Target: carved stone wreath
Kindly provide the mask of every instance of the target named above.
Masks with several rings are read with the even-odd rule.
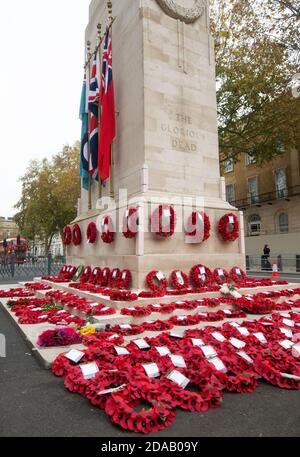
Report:
[[[192,23],[201,17],[204,12],[205,8],[205,0],[194,0],[194,6],[190,8],[186,8],[179,5],[173,0],[156,0],[157,2],[166,14],[175,19],[178,19],[186,23]]]

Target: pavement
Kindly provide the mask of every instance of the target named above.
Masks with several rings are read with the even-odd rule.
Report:
[[[0,437],[66,437],[133,438],[138,436],[122,430],[111,423],[103,411],[91,406],[87,400],[78,395],[70,393],[64,388],[62,379],[56,377],[50,372],[40,367],[19,332],[6,313],[0,307],[0,333],[6,335],[7,357],[0,359]],[[223,407],[201,414],[177,410],[177,417],[172,426],[158,434],[149,435],[152,437],[244,437],[296,437],[300,435],[300,391],[290,391],[278,389],[260,380],[259,387],[253,394],[225,394]]]

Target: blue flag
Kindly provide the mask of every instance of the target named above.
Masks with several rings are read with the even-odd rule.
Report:
[[[85,73],[82,91],[80,106],[80,114],[79,116],[82,122],[81,139],[81,146],[80,169],[80,175],[82,179],[82,185],[85,190],[88,190],[89,169],[88,156],[88,122],[87,99],[87,90],[86,75]]]

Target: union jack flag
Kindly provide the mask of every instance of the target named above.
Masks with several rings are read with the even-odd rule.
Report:
[[[98,164],[99,156],[98,158],[99,142],[98,122],[99,110],[99,95],[100,95],[98,79],[98,61],[97,63],[98,55],[97,51],[94,56],[90,80],[88,100],[88,107],[90,114],[90,153],[89,172],[95,180],[98,175]]]
[[[107,29],[104,40],[103,53],[103,58],[101,82],[100,100],[102,108],[99,159],[99,167],[101,178],[103,181],[109,178],[110,174],[111,145],[115,137],[115,114],[114,91],[112,61],[112,42],[109,29]]]

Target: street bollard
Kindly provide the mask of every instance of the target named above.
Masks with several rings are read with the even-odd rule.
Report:
[[[296,271],[299,272],[300,272],[300,255],[296,255]]]

